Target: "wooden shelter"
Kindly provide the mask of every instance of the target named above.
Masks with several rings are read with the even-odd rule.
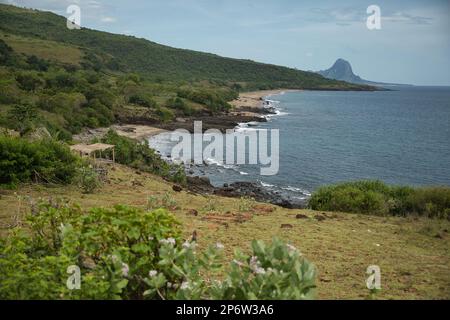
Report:
[[[84,144],[80,144],[74,145],[70,147],[71,151],[76,152],[81,156],[88,157],[93,157],[94,160],[96,160],[96,152],[100,152],[100,159],[102,156],[102,152],[104,152],[108,150],[112,150],[112,157],[111,161],[115,164],[115,145],[112,145],[100,143],[96,143],[94,144],[88,145]]]

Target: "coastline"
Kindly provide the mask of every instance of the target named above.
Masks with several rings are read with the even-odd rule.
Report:
[[[194,121],[203,121],[203,131],[214,128],[225,132],[228,128],[237,130],[250,126],[250,123],[268,122],[271,116],[281,115],[279,111],[275,105],[268,101],[268,97],[286,92],[297,91],[301,90],[266,90],[240,93],[239,98],[230,102],[234,109],[227,113],[214,116],[205,116],[177,119],[169,123],[151,123],[144,121],[136,121],[139,123],[117,124],[107,128],[90,129],[80,134],[74,136],[74,140],[85,143],[89,143],[96,138],[100,139],[111,129],[115,130],[119,135],[139,141],[149,141],[153,138],[157,141],[158,135],[179,129],[186,129],[193,133]],[[297,209],[305,208],[307,204],[307,198],[296,198],[281,188],[275,189],[273,185],[266,186],[256,181],[251,182],[247,181],[237,180],[232,183],[221,186],[213,185],[207,173],[208,168],[211,164],[206,163],[202,166],[185,165],[185,170],[187,177],[187,188],[192,192],[204,195],[212,194],[234,198],[249,197],[261,202],[270,203],[284,208]],[[173,161],[156,145],[149,145],[168,161]]]
[[[282,207],[292,209],[301,209],[306,208],[310,194],[302,190],[295,191],[289,186],[285,187],[262,183],[256,179],[251,181],[246,180],[242,180],[238,178],[228,183],[224,182],[217,184],[217,181],[213,182],[216,173],[226,169],[230,169],[243,175],[248,174],[233,166],[230,167],[219,165],[214,161],[204,160],[203,165],[185,164],[185,170],[187,177],[187,188],[192,192],[203,195],[216,195],[233,198],[249,197],[261,202],[273,204]],[[271,101],[268,97],[286,92],[301,90],[281,90],[269,90],[241,93],[238,99],[232,101],[233,110],[228,114],[220,116],[220,119],[226,119],[227,116],[230,121],[225,123],[221,122],[219,127],[212,127],[216,129],[233,129],[237,132],[247,130],[248,127],[257,125],[257,123],[270,121],[270,117],[284,115],[279,109],[276,101]],[[150,147],[155,149],[167,161],[173,161],[168,152],[167,143],[167,136],[157,136],[149,137]],[[188,126],[193,126],[193,123],[183,123]],[[206,127],[213,125],[210,121]],[[203,123],[203,130],[205,130],[205,123]],[[203,119],[197,118],[193,120],[201,120]]]

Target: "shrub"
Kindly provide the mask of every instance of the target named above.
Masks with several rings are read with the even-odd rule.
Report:
[[[181,98],[177,97],[176,98],[172,98],[170,99],[166,102],[166,106],[173,109],[181,111],[184,115],[188,115],[186,116],[192,115],[193,111]]]
[[[0,40],[0,65],[5,65],[10,62],[13,54],[13,49],[1,39]]]
[[[168,122],[174,119],[175,116],[173,112],[169,109],[161,107],[157,109],[157,114],[158,116],[162,122]]]
[[[85,213],[78,206],[61,203],[41,203],[26,219],[24,227],[12,231],[7,238],[0,241],[0,299],[290,299],[308,299],[314,297],[315,285],[315,268],[295,248],[275,238],[269,246],[257,240],[252,243],[252,255],[246,255],[237,250],[235,258],[228,268],[223,268],[222,255],[223,245],[215,244],[197,255],[194,242],[181,242],[179,225],[172,215],[162,209],[148,212],[125,206],[117,206],[111,209],[94,208]],[[68,270],[78,267],[81,275],[80,289],[70,290],[67,285],[69,279]],[[225,272],[221,281],[209,278],[216,275],[220,276],[219,272]]]
[[[211,246],[199,256],[195,252],[195,243],[186,242],[180,247],[169,241],[162,242],[160,252],[160,259],[157,269],[150,271],[148,276],[145,280],[149,288],[144,294],[150,298],[165,299],[197,300],[202,299],[229,300],[289,300],[312,299],[315,293],[315,267],[300,255],[297,249],[275,238],[271,244],[266,245],[261,241],[252,241],[252,255],[246,255],[238,250],[234,259],[226,270],[224,280],[211,279],[205,280],[203,274],[209,274],[223,270],[222,259],[222,245]]]
[[[129,103],[135,104],[138,105],[149,108],[155,108],[157,105],[157,103],[150,97],[146,95],[138,94],[134,94],[136,95],[132,95],[129,99]]]
[[[27,103],[15,105],[8,111],[8,117],[11,122],[11,126],[18,130],[20,133],[22,135],[32,128],[37,119],[38,115],[37,110],[35,106]]]
[[[384,214],[401,215],[416,214],[442,218],[448,217],[450,212],[450,188],[446,187],[420,188],[414,188],[403,186],[389,186],[379,181],[358,181],[329,186],[319,188],[312,196],[309,202],[309,207],[315,210],[321,210],[351,212],[371,214]]]
[[[159,240],[170,238],[179,241],[179,227],[175,219],[163,209],[149,212],[123,206],[117,206],[112,209],[94,208],[85,213],[78,207],[65,204],[55,204],[41,203],[35,213],[28,216],[26,221],[27,235],[20,229],[16,229],[0,245],[0,299],[135,299],[142,298],[146,286],[142,279],[148,271],[154,269],[159,261]],[[81,273],[81,290],[69,290],[66,284],[68,277],[67,268],[72,265],[79,266]]]
[[[101,186],[101,183],[98,175],[94,169],[88,166],[84,166],[79,169],[78,178],[78,184],[80,188],[83,192],[88,194],[92,193],[98,188]]]
[[[30,142],[19,138],[0,136],[0,184],[4,184],[13,186],[21,182],[39,181],[57,183],[71,183],[76,174],[79,163],[79,159],[71,153],[67,146],[54,140]]]
[[[20,73],[16,78],[17,83],[18,82],[19,86],[22,90],[34,92],[35,91],[41,86],[43,85],[43,81],[40,76],[33,72],[22,72],[24,73]]]

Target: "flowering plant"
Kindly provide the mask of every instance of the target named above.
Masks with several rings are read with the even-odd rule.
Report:
[[[211,246],[198,257],[195,251],[195,243],[185,242],[181,248],[177,247],[168,241],[163,242],[160,251],[159,271],[153,269],[145,280],[149,288],[145,293],[146,297],[166,299],[214,299],[218,300],[277,299],[313,299],[315,292],[315,267],[304,258],[296,248],[274,237],[271,244],[267,245],[260,241],[252,241],[252,255],[246,255],[239,251],[235,252],[235,258],[225,272],[225,278],[221,281],[217,279],[205,278],[205,275],[211,275],[215,272],[223,269],[222,260],[223,245],[219,243],[215,246]]]

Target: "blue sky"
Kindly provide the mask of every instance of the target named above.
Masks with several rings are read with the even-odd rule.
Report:
[[[249,59],[307,70],[320,70],[328,68],[339,57],[350,61],[356,74],[368,80],[429,85],[450,85],[450,1],[378,0],[329,1],[267,0],[107,0],[0,0],[5,3],[14,3],[20,6],[49,10],[65,16],[69,4],[78,4],[81,8],[82,26],[117,33],[125,33],[175,47],[215,53],[223,56]],[[367,7],[374,4],[381,8],[382,30],[368,30],[366,26]]]

